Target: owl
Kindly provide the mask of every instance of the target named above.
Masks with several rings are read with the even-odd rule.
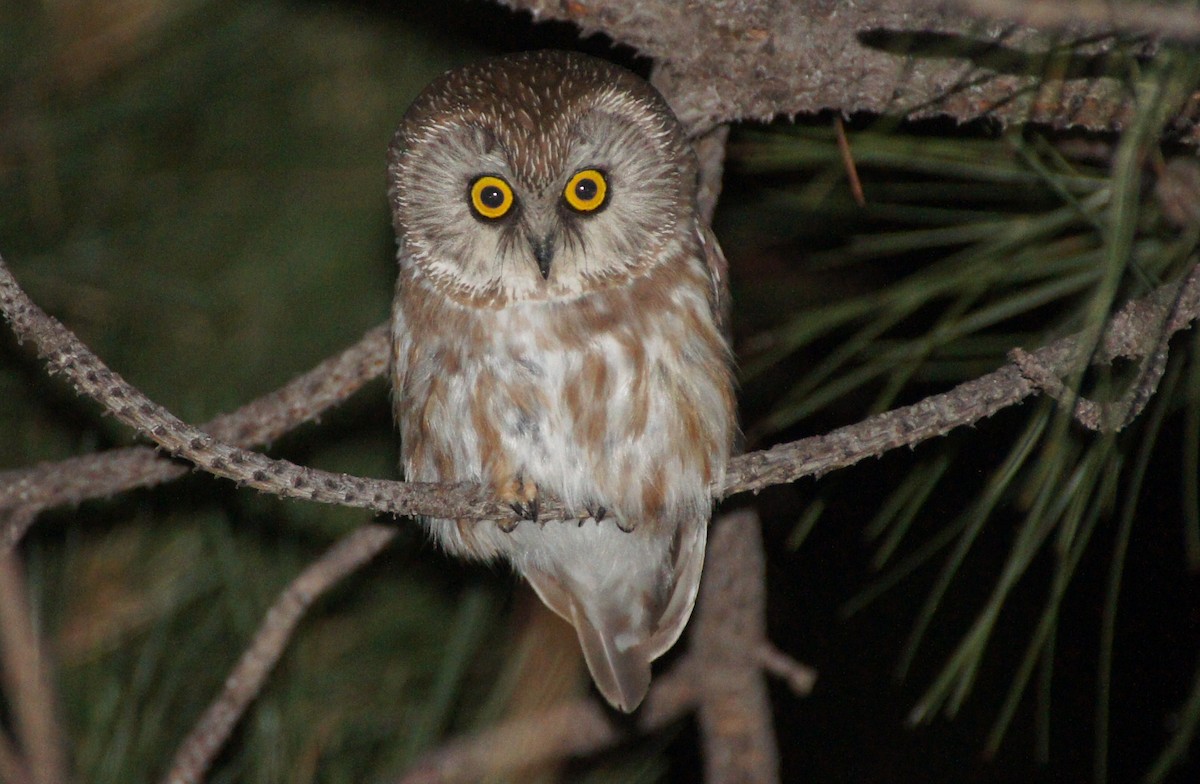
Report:
[[[404,473],[410,481],[485,483],[516,510],[523,522],[428,519],[423,524],[447,551],[467,558],[506,560],[529,582],[544,603],[574,626],[593,680],[608,702],[626,713],[637,708],[649,688],[651,662],[674,645],[692,612],[702,568],[711,503],[710,486],[723,478],[737,426],[731,360],[723,322],[724,261],[715,239],[697,213],[697,163],[681,127],[658,92],[634,74],[600,60],[572,53],[541,51],[485,60],[444,74],[428,86],[410,106],[389,148],[389,195],[398,242],[399,274],[392,315],[392,381]],[[567,521],[538,519],[538,498],[551,493],[577,514]]]

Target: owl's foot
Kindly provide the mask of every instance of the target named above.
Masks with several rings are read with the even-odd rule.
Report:
[[[521,519],[533,522],[539,522],[539,503],[537,497],[527,502],[517,502],[508,504]],[[511,528],[507,529],[515,528],[519,521],[511,523]]]
[[[537,485],[519,474],[500,486],[498,493],[501,499],[509,505],[520,519],[507,521],[499,521],[500,528],[507,533],[513,531],[522,520],[539,522],[539,506]]]
[[[597,504],[589,504],[584,506],[589,516],[580,519],[579,524],[580,528],[589,518],[599,524],[608,517],[608,511],[605,506]],[[614,515],[613,518],[615,524],[624,532],[628,533],[634,530],[636,523],[628,523],[619,516]]]
[[[605,506],[596,504],[590,504],[585,506],[588,516],[579,520],[580,528],[588,518],[599,524],[608,517],[608,511]],[[614,515],[613,519],[618,528],[626,533],[632,532],[636,526],[637,523],[627,522],[618,515]]]

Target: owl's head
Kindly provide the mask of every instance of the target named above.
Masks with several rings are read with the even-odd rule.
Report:
[[[402,246],[401,263],[414,265],[431,283],[453,298],[478,304],[568,298],[619,283],[677,254],[663,252],[692,226],[697,186],[694,156],[680,126],[658,91],[634,74],[604,61],[575,53],[543,51],[489,59],[448,72],[431,83],[411,105],[390,147],[389,190],[395,226]]]

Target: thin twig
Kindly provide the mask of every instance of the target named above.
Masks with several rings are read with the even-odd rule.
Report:
[[[861,207],[866,207],[866,201],[861,181],[841,116],[834,116],[834,127],[838,146],[854,200]]]
[[[874,416],[823,435],[810,437],[732,459],[722,490],[722,496],[789,482],[808,476],[819,476],[902,446],[912,446],[965,425],[971,425],[1042,390],[1025,376],[1015,362],[995,371],[913,404]],[[1108,322],[1098,347],[1093,347],[1082,333],[1063,338],[1029,354],[1038,365],[1060,375],[1090,356],[1094,363],[1108,363],[1117,358],[1138,358],[1153,352],[1161,342],[1192,323],[1200,314],[1200,275],[1194,265],[1183,281],[1165,284],[1146,297],[1127,303]]]
[[[17,553],[10,550],[0,554],[0,649],[5,689],[31,784],[64,784],[67,780],[66,746],[56,714],[57,706],[47,651],[38,634],[21,561]],[[10,516],[33,515],[32,510],[19,510]]]
[[[755,657],[763,671],[785,682],[795,696],[808,696],[814,687],[817,679],[817,672],[812,668],[797,661],[781,651],[768,641],[762,641],[755,652]]]
[[[343,401],[386,370],[388,341],[386,324],[369,330],[358,342],[272,392],[203,425],[200,429],[235,446],[249,447],[268,443]],[[165,482],[186,474],[190,466],[173,460],[150,447],[135,446],[0,473],[0,510],[17,506],[47,509]],[[12,546],[23,536],[25,526],[17,527],[15,519],[0,527],[0,551]]]
[[[178,748],[169,771],[162,780],[164,784],[194,784],[200,780],[281,656],[302,616],[315,600],[345,577],[371,559],[395,537],[396,528],[372,524],[357,529],[344,537],[300,574],[282,593],[267,613],[254,639],[226,680],[222,691]]]
[[[1071,407],[1076,421],[1094,431],[1115,432],[1129,425],[1144,409],[1156,391],[1167,365],[1169,341],[1174,332],[1168,328],[1171,324],[1181,325],[1188,322],[1181,317],[1180,310],[1186,293],[1200,286],[1200,264],[1179,285],[1176,301],[1169,311],[1162,314],[1162,321],[1158,328],[1159,336],[1152,350],[1142,357],[1137,377],[1121,397],[1113,401],[1095,401],[1081,396],[1074,390],[1067,389],[1061,378],[1063,370],[1052,370],[1042,365],[1036,357],[1019,348],[1010,350],[1009,356],[1025,378],[1056,401]],[[1065,368],[1066,372],[1073,372],[1079,368]]]

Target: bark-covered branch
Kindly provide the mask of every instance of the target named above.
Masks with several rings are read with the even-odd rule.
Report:
[[[819,476],[902,446],[912,446],[958,427],[975,423],[1042,391],[1044,383],[1026,372],[1030,360],[1047,373],[1061,378],[1086,363],[1107,364],[1114,360],[1147,357],[1159,352],[1168,339],[1200,316],[1200,266],[1193,266],[1183,280],[1161,286],[1148,296],[1128,303],[1107,323],[1098,345],[1091,345],[1083,333],[1065,337],[981,377],[959,385],[945,393],[930,396],[915,404],[889,411],[833,431],[734,459],[721,492],[723,496],[792,481],[808,476]]]
[[[513,512],[475,486],[463,486],[455,490],[432,483],[411,483],[359,478],[313,469],[244,449],[185,423],[154,402],[105,365],[75,335],[36,306],[20,288],[0,258],[0,306],[20,340],[31,340],[52,373],[65,375],[79,394],[99,402],[108,413],[151,440],[168,454],[184,458],[216,476],[277,495],[339,505],[368,508],[393,514],[436,514],[451,517],[493,516],[507,518]],[[27,499],[18,498],[17,506],[32,506]]]
[[[38,630],[35,607],[29,593],[23,563],[14,552],[0,552],[0,679],[8,696],[9,716],[20,746],[19,754],[0,729],[0,774],[8,772],[14,781],[26,781],[30,784],[68,784],[67,747],[57,714],[59,706],[51,669],[51,656]],[[30,510],[17,510],[4,516],[33,516]]]
[[[200,781],[243,713],[259,692],[263,684],[287,646],[298,623],[314,601],[376,555],[395,537],[396,529],[378,525],[365,525],[346,535],[322,556],[307,567],[282,593],[267,613],[254,638],[226,680],[223,688],[177,750],[169,770],[162,780],[163,784],[193,784]]]
[[[954,7],[961,4],[925,0],[862,0],[852,3],[835,0],[699,0],[683,3],[672,0],[499,0],[510,7],[529,11],[535,19],[551,19],[575,23],[585,34],[602,33],[656,61],[658,84],[683,122],[696,134],[732,120],[768,120],[820,112],[888,114],[913,118],[945,116],[967,121],[986,117],[1004,124],[1036,121],[1052,127],[1107,131],[1125,128],[1135,110],[1117,58],[1110,57],[1117,40],[1101,34],[1121,28],[1108,22],[1048,31],[981,18]],[[1199,139],[1200,106],[1183,96],[1175,110],[1174,128],[1195,144]],[[1075,46],[1085,35],[1090,42]]]
[[[356,344],[327,359],[284,386],[245,405],[231,413],[220,415],[199,428],[217,439],[243,448],[269,443],[350,397],[369,381],[382,375],[387,365],[387,328],[383,324],[367,332]],[[152,448],[139,445],[0,473],[0,510],[21,507],[44,509],[77,503],[175,479],[190,470],[188,465],[168,458]],[[28,520],[17,518],[0,525],[0,551],[18,541]]]
[[[156,404],[102,363],[75,335],[32,303],[0,259],[0,307],[20,339],[32,341],[52,372],[64,374],[80,394],[98,401],[106,410],[169,453],[188,460],[212,474],[280,496],[370,509],[395,515],[425,515],[448,518],[514,520],[512,511],[480,485],[419,483],[362,478],[316,470],[237,447],[185,423]],[[1027,359],[913,404],[819,435],[733,458],[723,484],[711,488],[715,499],[823,474],[903,446],[912,446],[958,427],[971,425],[1042,390],[1038,382],[1022,371]],[[1200,317],[1200,275],[1194,267],[1184,280],[1162,286],[1147,297],[1126,304],[1108,323],[1098,346],[1089,345],[1082,335],[1067,337],[1026,355],[1049,373],[1064,375],[1090,359],[1101,362],[1146,356],[1162,348],[1165,339]],[[584,510],[570,510],[548,497],[541,506],[547,520],[587,515]],[[11,499],[7,507],[32,506],[26,499]]]

